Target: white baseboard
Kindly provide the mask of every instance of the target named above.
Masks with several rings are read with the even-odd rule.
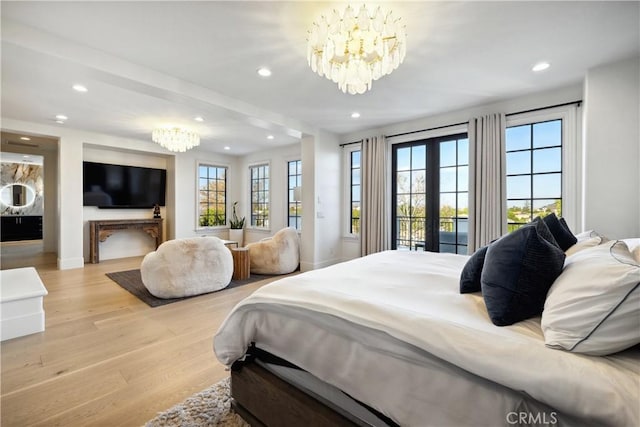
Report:
[[[0,320],[1,341],[44,331],[45,329],[45,315],[44,311],[39,311],[41,312]]]
[[[326,267],[337,263],[341,262],[341,259],[337,258],[333,258],[335,259],[327,260],[315,263],[303,261],[300,262],[300,268],[302,272],[313,270]]]
[[[61,270],[80,268],[84,268],[84,260],[83,256],[78,258],[64,258],[66,259],[58,258],[57,261],[58,269]]]

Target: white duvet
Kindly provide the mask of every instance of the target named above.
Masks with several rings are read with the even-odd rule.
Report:
[[[283,279],[263,287],[237,305],[229,315],[215,336],[214,349],[219,360],[227,366],[242,357],[252,341],[262,348],[295,364],[380,411],[402,425],[508,425],[519,416],[543,424],[594,424],[623,426],[640,425],[640,350],[633,349],[607,357],[583,356],[545,347],[538,317],[506,327],[496,327],[490,322],[481,294],[459,294],[459,275],[468,257],[458,255],[418,252],[387,251]]]

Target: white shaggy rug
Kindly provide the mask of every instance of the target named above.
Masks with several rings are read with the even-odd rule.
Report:
[[[156,417],[146,423],[144,427],[208,427],[212,426],[231,427],[249,427],[249,424],[244,421],[241,417],[231,410],[230,404],[231,402],[230,396],[229,377],[215,384],[209,388],[188,398],[183,402],[175,406],[164,412],[158,413]]]

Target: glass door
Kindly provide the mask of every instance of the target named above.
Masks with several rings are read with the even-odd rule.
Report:
[[[459,134],[450,136],[394,145],[392,151],[392,201],[394,208],[392,212],[392,245],[393,249],[416,250],[424,250],[438,252],[467,253],[468,207],[468,140],[466,134]]]

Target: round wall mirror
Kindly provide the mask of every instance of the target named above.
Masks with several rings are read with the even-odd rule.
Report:
[[[36,195],[35,191],[30,187],[24,184],[16,183],[6,185],[0,189],[0,201],[4,204],[11,207],[26,207],[34,203]]]

